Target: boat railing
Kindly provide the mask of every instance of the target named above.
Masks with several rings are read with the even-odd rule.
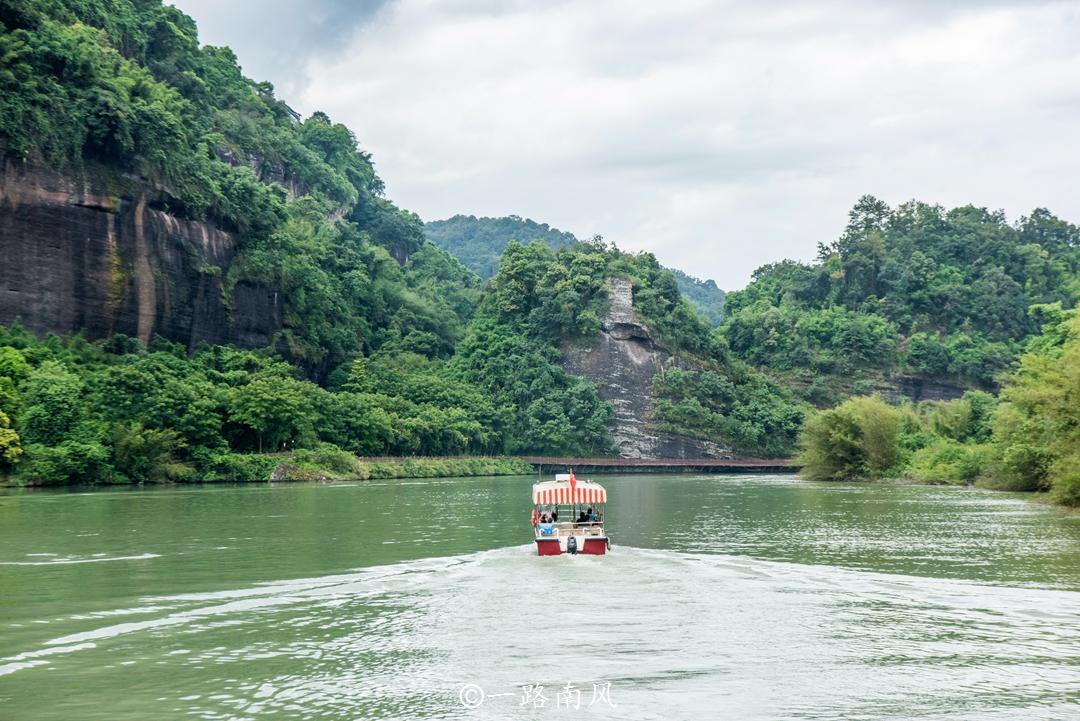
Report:
[[[538,525],[538,536],[551,538],[574,535],[600,535],[603,531],[601,522],[596,521],[587,523],[565,522],[554,523],[551,533],[543,534]]]

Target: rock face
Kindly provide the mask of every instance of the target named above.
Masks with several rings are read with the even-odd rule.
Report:
[[[227,307],[222,294],[222,277],[235,253],[235,237],[209,224],[181,219],[165,211],[167,195],[137,179],[116,177],[103,170],[89,169],[79,178],[62,175],[44,168],[8,162],[0,182],[0,325],[18,321],[37,334],[81,331],[92,340],[120,332],[147,342],[156,334],[191,348],[201,341],[254,347],[267,345],[281,325],[281,310],[275,293],[265,288],[238,284]]]
[[[627,279],[611,278],[608,285],[610,308],[596,337],[585,344],[569,345],[563,348],[563,365],[567,372],[593,381],[597,386],[601,398],[612,403],[615,410],[614,439],[620,458],[692,458],[729,457],[733,455],[729,447],[657,430],[652,422],[655,398],[652,388],[652,378],[663,369],[685,365],[678,358],[660,344],[634,313],[632,285]]]
[[[953,400],[959,398],[969,389],[957,384],[913,377],[900,377],[889,387],[882,389],[882,395],[890,401],[909,400],[916,402],[927,400],[942,401]]]

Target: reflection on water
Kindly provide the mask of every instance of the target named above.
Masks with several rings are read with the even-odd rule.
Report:
[[[607,557],[537,558],[527,540],[527,479],[490,479],[410,485],[249,487],[90,494],[34,494],[0,497],[0,715],[4,719],[168,719],[533,718],[544,717],[757,719],[1076,719],[1080,710],[1080,532],[1077,517],[1022,500],[975,491],[896,486],[822,486],[769,477],[641,477],[610,479],[609,525],[616,548]],[[519,705],[525,684],[543,685],[544,709]],[[458,694],[469,683],[485,696],[477,709],[464,709]],[[609,682],[612,707],[591,698]],[[578,710],[556,706],[576,699],[566,684],[582,692]]]

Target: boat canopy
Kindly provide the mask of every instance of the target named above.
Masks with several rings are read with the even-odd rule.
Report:
[[[560,476],[556,478],[560,480],[537,483],[533,485],[533,504],[586,504],[606,503],[606,490],[598,484],[587,481],[577,481],[572,484],[568,480],[562,480]]]

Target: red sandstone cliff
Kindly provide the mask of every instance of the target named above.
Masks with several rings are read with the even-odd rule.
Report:
[[[234,289],[227,305],[222,292],[222,279],[235,253],[235,237],[209,223],[180,219],[163,210],[167,194],[141,180],[90,167],[77,176],[60,174],[37,166],[8,162],[0,179],[0,325],[18,321],[35,333],[82,331],[91,340],[120,332],[147,342],[156,334],[191,347],[202,341],[254,347],[268,345],[281,323],[277,296],[269,289],[240,284]]]

